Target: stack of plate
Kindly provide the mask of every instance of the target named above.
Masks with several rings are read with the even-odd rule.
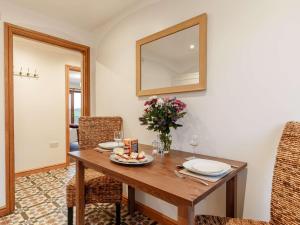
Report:
[[[184,168],[194,173],[195,173],[207,176],[219,176],[223,174],[227,173],[231,170],[231,166],[225,163],[220,162],[216,161],[203,159],[200,159],[196,158],[198,159],[194,159],[184,162],[183,164]]]
[[[99,143],[98,146],[103,149],[106,149],[111,150],[117,147],[123,147],[124,145],[121,141],[120,143],[114,142],[107,142],[103,143]]]

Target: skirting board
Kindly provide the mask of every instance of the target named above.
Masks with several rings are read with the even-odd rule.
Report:
[[[141,203],[136,201],[135,206],[136,204],[136,210],[142,213],[143,215],[147,216],[152,219],[156,221],[161,224],[166,225],[175,225],[179,224],[173,219],[151,208]],[[125,196],[123,196],[123,201],[127,206],[128,202],[128,198]]]
[[[0,208],[0,217],[1,217],[5,216],[9,214],[9,211],[7,207],[5,206],[4,206]]]
[[[61,163],[63,164],[58,164],[50,166],[40,168],[36,169],[32,169],[27,171],[21,172],[16,173],[15,176],[16,178],[26,176],[28,176],[32,174],[44,172],[47,172],[51,170],[64,168],[68,166],[67,165],[66,163]]]

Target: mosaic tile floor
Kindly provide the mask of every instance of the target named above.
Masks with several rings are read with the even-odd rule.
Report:
[[[65,197],[65,188],[66,184],[71,178],[75,174],[75,170],[74,166],[71,166],[67,169],[63,169],[53,170],[49,172],[36,174],[26,177],[17,178],[16,183],[16,209],[14,214],[0,218],[0,225],[63,225],[67,224],[67,211]],[[105,204],[86,205],[86,225],[113,225],[114,221],[115,209],[114,205]],[[137,212],[133,218],[129,215],[126,207],[122,207],[122,225],[158,225],[156,222]]]

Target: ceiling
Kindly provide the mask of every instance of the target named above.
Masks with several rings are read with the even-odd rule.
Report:
[[[102,25],[108,21],[118,15],[124,11],[129,9],[134,6],[140,2],[139,0],[11,0],[9,1],[15,3],[20,6],[54,18],[68,23],[86,30],[92,30]]]
[[[194,71],[199,69],[199,29],[202,29],[197,25],[186,29],[160,39],[142,45],[141,54],[142,52],[142,61],[151,61],[163,65],[167,67],[171,70],[176,73],[183,73],[189,71]]]
[[[145,54],[149,54],[157,56],[161,58],[165,58],[169,60],[173,60],[177,63],[186,58],[199,52],[198,47],[199,49],[199,24],[194,26],[180,31],[168,36],[159,39],[143,45],[142,48],[142,56]],[[193,45],[193,49],[190,48],[191,45]]]

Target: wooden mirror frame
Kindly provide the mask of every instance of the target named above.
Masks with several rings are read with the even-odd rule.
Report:
[[[148,36],[137,41],[136,42],[136,96],[142,96],[157,95],[175,93],[185,92],[200,91],[206,90],[206,73],[207,61],[207,14],[205,13],[188,20],[173,26],[161,31]],[[199,31],[199,83],[195,84],[158,88],[152,89],[142,90],[141,84],[142,80],[141,73],[141,51],[142,45],[146,44],[181,31],[194,26],[198,24],[200,28]]]

